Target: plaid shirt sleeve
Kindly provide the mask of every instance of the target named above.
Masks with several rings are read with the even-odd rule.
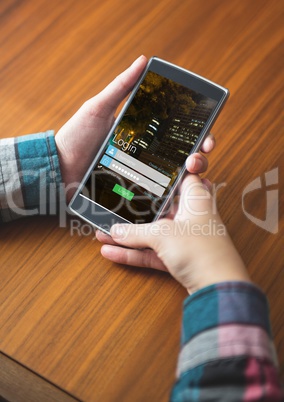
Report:
[[[224,401],[229,402],[236,401],[240,402],[257,401],[284,401],[284,393],[280,383],[277,367],[277,360],[270,330],[268,304],[266,298],[259,288],[251,284],[243,282],[225,282],[204,288],[186,299],[184,303],[182,341],[177,372],[177,381],[172,390],[171,401],[176,402]]]
[[[0,140],[0,222],[7,222],[23,216],[47,213],[47,207],[56,202],[61,181],[61,176],[54,135],[52,131],[47,132]]]

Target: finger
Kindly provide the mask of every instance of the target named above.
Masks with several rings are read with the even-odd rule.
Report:
[[[198,174],[187,174],[183,180],[181,184],[180,193],[180,202],[183,202],[185,194],[190,194],[190,193],[194,194],[198,188],[202,188],[203,186],[201,179]]]
[[[211,204],[210,202],[211,198],[211,195],[207,188],[206,181],[204,185],[203,183],[198,175],[188,174],[183,181],[181,185],[181,190],[179,206],[175,219],[179,220],[190,219],[190,220],[195,217],[199,217],[207,214]]]
[[[116,224],[111,227],[110,234],[114,242],[118,244],[128,246],[126,247],[141,248],[145,248],[150,247],[151,240],[150,239],[150,224]]]
[[[112,245],[116,245],[118,243],[115,243],[111,236],[99,230],[97,230],[96,233],[96,238],[99,242]]]
[[[179,198],[178,187],[177,190],[176,194],[174,198],[166,215],[165,216],[166,219],[174,219],[175,216],[178,209],[179,202]]]
[[[104,89],[95,97],[91,101],[95,100],[95,105],[97,110],[97,114],[103,118],[108,116],[114,114],[118,106],[121,102],[129,93],[131,91],[141,75],[146,66],[147,62],[147,58],[144,56],[140,56],[131,66],[119,75]]]
[[[205,153],[209,153],[215,148],[216,142],[214,135],[211,133],[209,133],[205,139],[201,147],[201,151]]]
[[[210,193],[212,195],[213,188],[212,184],[210,180],[206,178],[202,179],[201,178],[202,183],[207,189]]]
[[[116,263],[134,266],[152,268],[164,271],[168,271],[164,265],[153,250],[149,249],[138,250],[136,249],[129,249],[117,246],[109,245],[103,245],[101,249],[101,253],[105,258]]]
[[[170,237],[169,235],[173,230],[173,221],[166,219],[159,219],[161,220],[147,224],[117,224],[112,226],[110,234],[115,242],[122,245],[129,247],[141,249],[146,248],[150,248],[159,253],[162,242],[166,243],[164,242]]]
[[[207,158],[203,155],[199,153],[194,153],[187,158],[186,163],[186,167],[188,171],[189,172],[194,174],[199,173],[205,172],[206,171],[208,167],[208,163]]]

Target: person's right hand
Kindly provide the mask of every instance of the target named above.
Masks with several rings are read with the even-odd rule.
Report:
[[[131,265],[137,261],[144,261],[143,266],[145,266],[145,257],[149,262],[148,266],[167,271],[188,290],[190,294],[199,289],[208,285],[219,282],[236,280],[241,281],[250,281],[248,274],[241,259],[232,242],[219,215],[215,210],[213,198],[208,189],[210,183],[206,181],[202,182],[198,175],[189,174],[183,181],[178,209],[174,219],[162,219],[149,224],[132,224],[114,225],[111,230],[113,244],[103,244],[101,251],[103,256],[115,262]],[[144,258],[137,256],[144,253]]]

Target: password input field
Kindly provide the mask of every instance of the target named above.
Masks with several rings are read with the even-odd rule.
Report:
[[[135,158],[111,145],[110,144],[106,151],[106,154],[118,161],[142,174],[151,180],[154,181],[162,186],[167,187],[171,179],[171,178],[163,174],[157,170],[149,166]]]
[[[99,163],[104,166],[117,173],[121,176],[129,180],[139,186],[156,195],[161,197],[165,190],[165,188],[149,179],[137,172],[115,160],[106,155],[104,155]]]

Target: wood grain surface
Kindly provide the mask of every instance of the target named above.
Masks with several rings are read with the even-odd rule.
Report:
[[[283,196],[281,192],[283,171],[283,14],[284,4],[282,0],[209,0],[205,1],[191,0],[104,0],[0,0],[0,138],[9,137],[51,129],[58,130],[83,102],[98,92],[140,54],[156,55],[193,71],[229,88],[232,96],[214,127],[217,148],[209,157],[210,165],[207,175],[218,187],[218,206],[231,235],[248,268],[253,280],[266,292],[270,302],[272,326],[282,374],[284,370],[283,258],[282,217]],[[174,380],[179,344],[182,302],[187,293],[166,274],[113,264],[103,259],[93,229],[77,220],[78,230],[74,231],[74,218],[61,216],[25,218],[0,227],[0,318],[0,349],[5,355],[42,379],[82,401],[117,402],[167,401]],[[262,187],[243,195],[250,184],[258,177]],[[260,227],[248,215],[266,221],[266,209],[270,213],[266,227]],[[14,386],[32,389],[37,379],[27,380]],[[264,177],[267,172],[272,172],[274,184]]]

